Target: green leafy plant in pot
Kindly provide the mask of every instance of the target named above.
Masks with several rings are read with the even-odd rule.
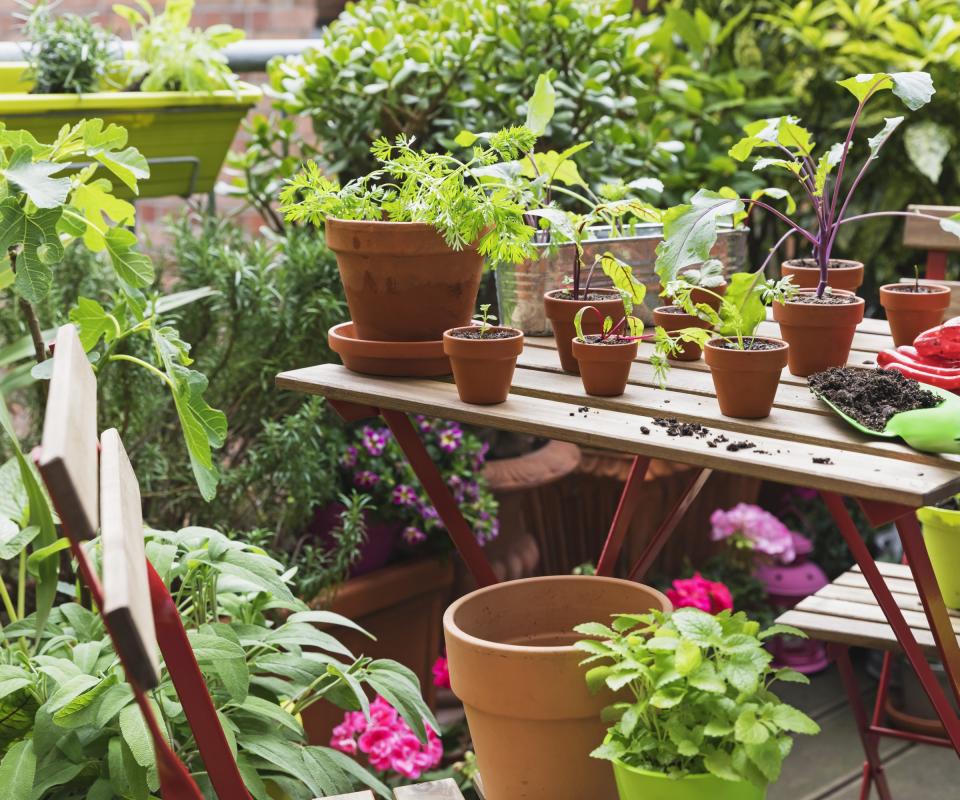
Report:
[[[668,797],[672,800],[763,800],[767,785],[778,780],[783,759],[791,752],[793,734],[818,734],[819,726],[804,713],[780,701],[769,687],[776,681],[807,683],[806,677],[792,670],[770,668],[771,655],[762,642],[776,634],[805,635],[789,626],[775,625],[763,631],[743,614],[724,611],[714,616],[688,607],[671,613],[618,614],[608,623],[595,622],[576,627],[577,632],[590,637],[576,646],[589,656],[581,663],[590,666],[585,678],[592,690],[629,691],[631,698],[606,707],[603,718],[613,722],[604,741],[591,755],[611,761],[621,800]]]

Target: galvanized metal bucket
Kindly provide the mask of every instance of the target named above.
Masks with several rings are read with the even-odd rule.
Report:
[[[518,264],[501,264],[496,267],[495,275],[500,324],[521,329],[529,336],[551,336],[553,331],[544,311],[543,296],[545,292],[562,287],[566,278],[572,275],[575,254],[573,243],[558,245],[537,245],[541,257]],[[602,227],[591,229],[591,236],[583,242],[585,264],[589,268],[596,256],[608,251],[633,267],[634,275],[647,286],[647,297],[644,307],[635,311],[645,324],[653,324],[652,309],[664,303],[657,298],[661,287],[654,271],[657,245],[662,241],[662,226],[654,224],[638,224],[630,227],[631,236],[610,238],[610,228]],[[727,274],[744,269],[747,257],[747,229],[721,228],[711,255],[721,261]],[[597,269],[590,285],[598,287],[610,287],[610,281]]]

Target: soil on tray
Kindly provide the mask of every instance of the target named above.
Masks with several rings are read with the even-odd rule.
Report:
[[[450,332],[450,337],[474,340],[496,340],[514,338],[518,336],[517,332],[510,330],[489,330],[481,336],[480,328],[465,328],[455,330]]]
[[[779,343],[765,339],[751,338],[744,340],[744,350],[755,351],[766,351],[778,349],[783,346]],[[733,350],[739,349],[736,341],[729,341],[723,340],[714,345],[720,349]]]
[[[583,340],[586,344],[603,345],[617,345],[628,344],[635,340],[628,337],[614,336],[609,336],[604,338],[599,334],[594,334],[592,335],[586,335]]]
[[[832,403],[849,416],[866,427],[879,432],[883,431],[891,417],[898,413],[912,410],[937,407],[943,402],[941,398],[920,386],[917,381],[907,378],[897,372],[880,369],[866,370],[855,368],[832,368],[809,376],[809,385],[814,394]]]
[[[939,289],[932,287],[923,285],[917,286],[910,284],[902,284],[898,285],[890,286],[885,290],[892,292],[903,293],[921,294],[937,293]]]
[[[852,295],[842,295],[830,293],[825,293],[823,296],[818,298],[815,294],[799,294],[787,301],[789,303],[819,305],[839,305],[854,304],[859,302],[859,297]]]
[[[809,258],[804,258],[802,259],[793,259],[792,261],[798,266],[810,268],[818,268],[819,264],[815,259]],[[837,260],[831,259],[828,263],[828,269],[839,268],[853,268],[854,265]]]
[[[612,300],[618,299],[618,295],[613,292],[590,292],[585,295],[582,290],[579,297],[574,298],[572,290],[559,290],[561,291],[552,292],[551,296],[557,299],[571,301],[575,299],[578,302],[586,301],[590,302]]]

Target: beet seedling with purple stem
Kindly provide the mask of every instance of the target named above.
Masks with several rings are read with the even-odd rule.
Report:
[[[772,248],[758,271],[762,273],[773,256],[789,238],[798,234],[809,246],[821,273],[816,296],[821,298],[827,286],[829,264],[839,229],[849,223],[884,216],[919,216],[934,220],[946,231],[960,237],[960,214],[944,219],[917,212],[893,211],[875,211],[848,216],[849,204],[864,176],[904,117],[886,118],[883,127],[866,141],[869,152],[850,183],[844,188],[854,137],[866,104],[880,92],[891,90],[909,110],[917,110],[930,101],[935,91],[931,77],[925,72],[863,74],[837,82],[853,94],[858,103],[844,141],[833,145],[818,157],[814,155],[815,144],[809,131],[802,127],[798,118],[789,116],[760,120],[744,126],[746,135],[729,150],[730,156],[742,163],[756,150],[774,151],[755,160],[754,171],[772,168],[785,171],[794,177],[813,213],[813,224],[806,228],[791,217],[798,204],[786,190],[774,187],[755,190],[749,198],[739,196],[729,188],[716,192],[701,190],[686,204],[669,209],[664,220],[664,241],[658,248],[656,271],[664,285],[674,281],[683,268],[705,261],[717,237],[717,223],[720,218],[731,216],[739,222],[751,208],[759,207],[778,218],[789,228]],[[786,214],[760,199],[786,200]]]

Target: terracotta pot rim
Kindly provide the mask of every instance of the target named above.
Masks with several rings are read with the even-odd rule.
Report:
[[[402,222],[387,220],[350,220],[331,216],[325,217],[325,223],[333,222],[335,226],[340,226],[360,229],[379,228],[390,226],[396,230],[407,230],[411,231],[420,230],[429,230],[433,232],[437,232],[435,227],[431,223],[406,221]]]
[[[775,343],[779,346],[772,349],[760,350],[740,350],[736,348],[720,347],[718,343],[727,341],[721,338],[715,338],[708,341],[703,347],[726,353],[733,352],[738,352],[746,354],[755,355],[778,352],[785,349],[790,345],[784,340],[776,337],[760,336],[744,337],[766,342]]]
[[[922,287],[934,291],[929,291],[917,293],[908,291],[902,291],[899,287],[911,287],[913,284],[896,283],[894,284],[887,284],[880,287],[879,290],[881,294],[886,293],[897,295],[905,295],[917,297],[932,296],[937,296],[952,293],[951,287],[935,284],[921,284]]]
[[[474,325],[468,325],[447,329],[443,334],[444,339],[448,338],[457,340],[459,342],[473,342],[487,344],[493,341],[502,342],[512,341],[516,339],[524,336],[523,330],[509,326],[489,326],[489,330],[494,331],[509,331],[514,334],[509,337],[501,337],[495,340],[475,339],[470,339],[453,336],[454,332],[474,329],[478,327]]]
[[[504,590],[504,588],[521,581],[527,583],[581,583],[587,581],[601,581],[606,583],[636,586],[638,582],[604,576],[568,575],[555,575],[526,578],[502,582],[476,590],[454,601],[446,610],[443,616],[443,628],[449,634],[472,646],[516,655],[527,654],[535,654],[547,656],[559,656],[572,655],[579,652],[573,645],[555,646],[535,646],[508,644],[480,638],[464,631],[455,621],[457,613],[463,605],[485,595]],[[659,600],[662,608],[669,612],[672,608],[672,604],[662,592],[645,584],[641,585],[655,598]]]
[[[828,266],[828,272],[832,270],[847,270],[851,271],[865,268],[864,263],[853,259],[830,258],[830,261],[836,263],[838,266]],[[819,271],[819,266],[803,264],[799,262],[808,259],[788,259],[781,262],[781,267],[786,267],[791,269]]]
[[[403,354],[407,358],[416,357],[435,357],[438,344],[442,344],[442,340],[393,341],[379,340],[367,340],[356,336],[354,323],[351,319],[333,326],[329,329],[328,334],[332,349],[338,353],[355,353],[361,355],[371,355],[373,350],[388,351],[394,351],[395,356]]]
[[[587,304],[608,302],[608,300],[578,300],[570,298],[562,298],[554,296],[558,293],[572,290],[564,288],[548,290],[544,295],[544,299],[552,302],[564,304],[568,303],[573,304]],[[605,287],[599,288],[591,288],[589,292],[609,295],[610,301],[622,301],[622,298],[618,290]]]
[[[639,342],[635,340],[626,342],[619,342],[612,344],[605,344],[584,342],[575,337],[572,340],[571,350],[574,356],[578,361],[582,359],[595,362],[626,361],[633,361],[639,346]]]
[[[836,307],[841,308],[847,306],[851,306],[865,303],[864,299],[860,297],[853,291],[828,287],[831,293],[855,298],[857,302],[853,303],[848,303],[835,306],[817,306],[823,308]],[[816,288],[802,288],[796,293],[807,296],[816,294]],[[787,300],[785,305],[811,305],[809,304],[801,304],[794,300]]]

